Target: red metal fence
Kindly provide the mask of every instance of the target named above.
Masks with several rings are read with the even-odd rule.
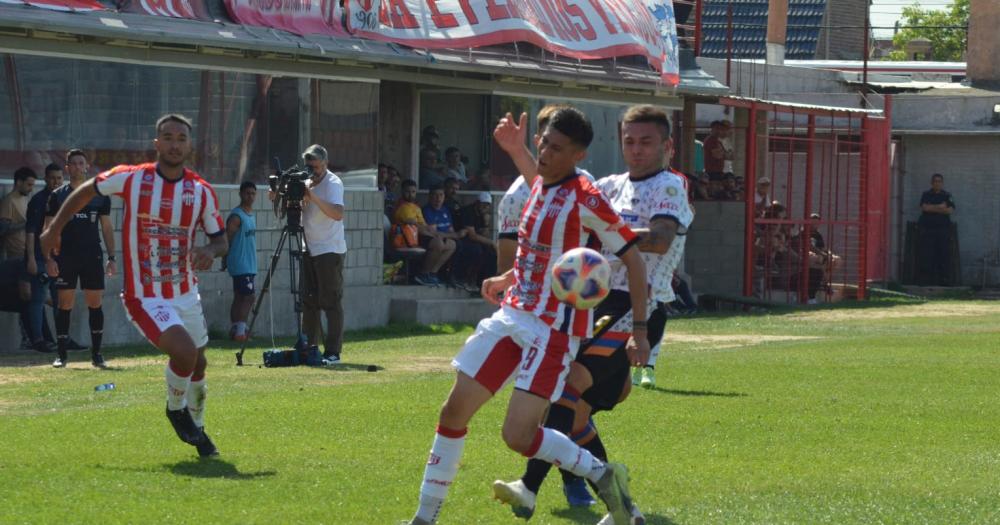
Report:
[[[870,280],[884,278],[888,244],[888,166],[889,124],[881,112],[785,105],[740,99],[725,99],[722,104],[749,109],[749,125],[745,128],[746,174],[746,227],[744,273],[744,295],[777,302],[804,303],[813,299],[828,301],[848,294],[863,300]]]

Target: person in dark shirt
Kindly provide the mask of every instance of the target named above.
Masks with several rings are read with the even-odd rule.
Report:
[[[943,175],[935,173],[931,179],[931,189],[922,194],[920,204],[922,213],[918,221],[919,231],[919,255],[918,264],[919,272],[918,283],[925,285],[950,286],[951,266],[951,224],[950,215],[955,211],[955,205],[950,193],[943,189],[944,179]]]
[[[26,258],[25,265],[25,278],[30,284],[30,298],[26,312],[26,329],[32,349],[42,352],[50,351],[49,344],[56,344],[49,332],[44,306],[46,295],[52,296],[53,304],[57,301],[50,281],[45,271],[45,262],[38,239],[44,228],[45,213],[50,195],[63,184],[63,168],[53,163],[45,168],[45,187],[30,198],[27,208],[25,231]]]
[[[463,281],[472,285],[472,289],[477,291],[483,280],[497,274],[497,247],[491,236],[490,225],[492,198],[490,194],[484,191],[479,193],[475,202],[462,208],[456,218],[456,230],[462,230],[466,231],[466,237],[460,241],[469,252],[468,261],[469,265],[463,276]]]
[[[78,282],[84,293],[85,301],[89,310],[89,321],[91,336],[91,355],[93,367],[106,368],[105,360],[100,352],[104,321],[102,305],[105,275],[112,276],[115,271],[115,264],[113,227],[110,219],[111,203],[108,196],[95,196],[85,207],[75,214],[62,231],[60,252],[55,258],[46,261],[49,274],[57,276],[55,282],[58,298],[55,322],[56,326],[58,358],[52,363],[55,368],[66,367],[71,309],[75,301],[75,292]],[[58,212],[61,206],[75,189],[85,182],[89,167],[88,160],[84,152],[78,149],[71,149],[67,155],[66,169],[71,182],[50,194],[46,214],[46,225]],[[102,233],[109,257],[105,265],[100,239]]]

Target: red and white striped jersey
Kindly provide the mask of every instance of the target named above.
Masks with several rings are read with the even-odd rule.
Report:
[[[522,214],[518,234],[518,248],[514,266],[515,282],[503,301],[511,307],[534,314],[554,329],[578,337],[590,337],[593,325],[592,310],[578,310],[558,300],[551,292],[551,266],[565,251],[586,245],[591,235],[596,236],[607,250],[620,255],[637,241],[637,237],[621,219],[597,188],[578,172],[576,176],[571,176],[558,183],[543,185],[541,178],[537,176]]]
[[[122,225],[122,238],[124,298],[160,298],[169,299],[196,291],[197,280],[191,267],[190,251],[195,247],[195,229],[200,226],[208,236],[222,235],[226,232],[218,207],[218,199],[212,187],[192,170],[185,169],[182,177],[175,181],[167,180],[158,172],[154,163],[135,166],[118,166],[97,176],[94,186],[100,195],[116,195],[124,199],[124,213]]]

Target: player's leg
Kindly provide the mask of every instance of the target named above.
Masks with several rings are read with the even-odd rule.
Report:
[[[508,321],[505,317],[505,311],[501,308],[493,316],[480,322],[475,332],[466,342],[463,348],[452,362],[458,373],[455,383],[441,410],[434,440],[421,485],[419,506],[411,524],[432,524],[436,522],[449,487],[454,480],[464,445],[468,423],[481,406],[489,400],[509,379],[520,362],[521,348],[505,333]]]
[[[100,351],[103,337],[104,317],[102,306],[102,298],[105,286],[104,260],[102,256],[86,259],[80,277],[80,284],[84,294],[85,302],[88,308],[88,318],[91,337],[91,355],[93,367],[106,368],[105,361]]]
[[[68,274],[60,268],[60,274],[56,283],[57,293],[57,301],[54,321],[56,332],[58,358],[53,362],[53,366],[58,368],[65,367],[68,361],[69,333],[72,308],[74,304],[76,283],[75,274]]]
[[[648,340],[651,350],[650,357],[646,364],[641,370],[641,375],[638,384],[644,388],[651,388],[655,387],[655,367],[662,348],[662,341],[665,331],[665,326],[667,322],[667,318],[664,304],[657,302],[647,322],[648,328]],[[635,375],[633,375],[633,384],[636,384]]]
[[[302,331],[310,346],[317,346],[321,343],[322,329],[319,300],[317,288],[318,282],[316,271],[316,262],[310,254],[306,253],[302,256],[299,287],[302,303]]]

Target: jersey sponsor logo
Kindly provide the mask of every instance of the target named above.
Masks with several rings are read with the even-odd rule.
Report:
[[[189,206],[193,205],[195,198],[194,192],[186,190],[182,194],[182,203]],[[185,181],[188,182],[190,181]]]
[[[504,218],[501,231],[508,231],[516,229],[519,227],[519,220],[508,218]]]
[[[144,189],[140,191],[140,196],[147,197],[153,196],[152,195],[152,190],[148,190]]]
[[[431,453],[428,458],[427,465],[437,465],[440,463],[441,459],[438,455]]]
[[[162,198],[160,202],[160,207],[166,209],[171,209],[173,206],[173,199],[167,198]]]
[[[624,221],[631,224],[635,224],[639,222],[640,216],[637,214],[630,213],[626,213],[622,212],[620,216]]]
[[[164,308],[157,308],[153,315],[154,319],[159,322],[164,323],[169,321],[171,317],[170,313]]]

